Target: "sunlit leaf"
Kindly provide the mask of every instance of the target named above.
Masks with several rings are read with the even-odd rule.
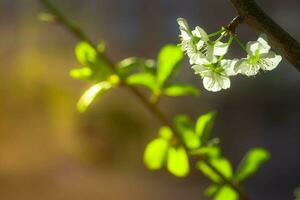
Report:
[[[84,93],[79,100],[77,104],[77,108],[79,112],[83,112],[86,111],[87,108],[97,96],[101,96],[107,92],[112,86],[111,83],[107,82],[101,82],[92,86],[84,92]]]
[[[200,170],[209,178],[216,183],[222,183],[223,180],[222,179],[211,167],[211,166],[216,169],[226,178],[231,179],[232,177],[232,168],[230,163],[227,159],[223,158],[215,158],[208,161],[210,165],[204,161],[199,161],[196,166],[199,170]]]
[[[144,162],[147,167],[151,170],[155,170],[160,169],[163,165],[167,155],[168,149],[169,146],[168,141],[162,138],[158,138],[153,140],[147,145],[147,146],[144,152]]]
[[[182,138],[188,148],[193,149],[198,148],[200,145],[201,144],[199,138],[195,133],[193,127],[193,125],[190,120],[186,115],[178,115],[177,117],[176,115],[174,122],[175,122],[175,126],[179,133],[181,133]]]
[[[220,188],[220,186],[215,184],[210,185],[207,189],[206,187],[205,194],[206,196],[210,197],[216,194]]]
[[[51,22],[55,21],[56,17],[53,15],[52,14],[43,12],[44,13],[41,13],[38,15],[38,19],[45,22]]]
[[[237,200],[239,199],[239,195],[238,194],[235,190],[228,186],[224,186],[218,191],[219,192],[215,195],[214,200]]]
[[[96,59],[97,55],[97,53],[95,49],[86,42],[82,42],[78,43],[75,49],[75,54],[77,58],[77,59],[81,64],[85,65],[89,65],[90,63],[94,63]]]
[[[178,177],[183,177],[189,174],[189,163],[188,156],[186,150],[182,147],[174,148],[176,147],[170,147],[168,150],[167,169],[168,167],[169,172]]]
[[[198,96],[200,93],[198,89],[192,85],[188,84],[173,84],[164,88],[163,93],[168,96],[178,96],[191,95]]]
[[[190,153],[193,155],[204,155],[208,157],[209,158],[216,158],[220,156],[220,148],[217,146],[205,146],[203,147],[202,147],[198,149],[192,150]]]
[[[129,85],[138,85],[143,86],[153,91],[156,89],[156,84],[154,75],[153,75],[149,73],[139,73],[137,74],[133,74],[128,77],[126,81]]]
[[[100,42],[97,46],[97,48],[98,52],[103,53],[105,52],[106,46],[105,42]]]
[[[153,73],[154,75],[155,69],[155,61],[151,59],[146,59],[133,57],[129,57],[121,61],[117,64],[117,69],[119,74],[124,77],[128,76],[131,73],[135,71],[135,72],[142,69],[145,72]]]
[[[91,77],[92,73],[92,70],[88,67],[82,67],[84,68],[72,69],[70,72],[70,76],[74,78],[83,80],[87,80]]]
[[[173,135],[172,131],[169,127],[165,126],[164,126],[160,128],[159,132],[159,136],[167,140],[168,140],[172,139]]]
[[[266,150],[262,148],[253,148],[248,152],[240,164],[237,171],[235,175],[235,180],[239,182],[241,182],[243,181],[255,173],[259,168],[259,167],[267,161],[269,160],[270,156],[269,152]]]
[[[163,85],[164,82],[171,76],[174,71],[178,66],[182,60],[183,58],[183,53],[181,49],[181,47],[174,45],[165,45],[160,51],[158,57],[158,63],[157,80],[159,84],[159,85]]]
[[[216,114],[215,112],[209,112],[205,114],[200,116],[197,121],[196,124],[195,130],[197,135],[203,140],[200,141],[205,142],[206,142],[208,138],[210,133],[213,126],[214,119]]]

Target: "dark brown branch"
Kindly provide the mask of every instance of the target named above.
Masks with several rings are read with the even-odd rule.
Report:
[[[300,44],[287,32],[282,28],[275,22],[258,6],[254,0],[230,0],[236,9],[240,17],[243,18],[243,22],[247,24],[260,32],[265,33],[268,37],[271,45],[273,49],[282,55],[292,64],[296,67],[299,72],[300,70]]]

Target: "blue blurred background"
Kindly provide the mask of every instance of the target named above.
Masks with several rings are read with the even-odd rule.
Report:
[[[113,199],[117,200],[152,199],[195,200],[204,199],[203,190],[210,182],[195,169],[187,179],[176,179],[165,171],[157,172],[150,172],[143,166],[142,159],[143,150],[148,141],[155,136],[160,125],[152,115],[133,97],[126,91],[119,89],[112,91],[100,101],[96,101],[85,115],[77,113],[75,104],[82,93],[90,84],[71,79],[68,75],[69,70],[78,66],[73,51],[76,41],[65,29],[56,24],[49,24],[39,21],[37,15],[45,10],[37,0],[0,0],[0,192],[0,199],[7,200]],[[176,79],[193,83],[202,90],[202,95],[197,98],[189,97],[163,98],[160,106],[170,119],[176,114],[185,113],[196,119],[198,115],[211,110],[218,110],[218,116],[212,133],[221,139],[225,155],[231,159],[235,166],[249,149],[256,146],[262,146],[271,151],[272,159],[244,186],[254,199],[276,200],[293,199],[293,190],[300,185],[300,73],[284,59],[277,69],[269,73],[262,73],[254,78],[238,77],[233,79],[231,89],[217,93],[211,93],[204,90],[200,79],[194,75],[186,60]],[[68,16],[75,21],[90,35],[93,41],[106,41],[108,55],[115,61],[132,56],[155,58],[160,48],[167,43],[179,43],[176,17],[185,17],[192,26],[199,25],[209,32],[217,31],[220,26],[227,24],[237,14],[228,0],[188,0],[182,1],[162,0],[52,0]],[[298,40],[300,40],[299,11],[300,5],[298,0],[260,0],[259,3],[270,16]],[[239,37],[244,41],[257,39],[258,34],[243,24],[238,29]],[[231,56],[241,56],[240,50],[236,47],[230,52]]]

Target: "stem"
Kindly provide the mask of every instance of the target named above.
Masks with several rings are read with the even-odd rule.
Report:
[[[141,92],[134,87],[126,84],[127,82],[121,81],[120,85],[126,88],[139,99],[144,106],[164,125],[168,126],[172,131],[177,138],[177,139],[181,139],[181,136],[167,118],[160,110],[156,104],[152,104]],[[57,17],[57,21],[62,25],[70,32],[80,40],[84,40],[97,50],[96,46],[93,43],[85,34],[85,33],[75,26],[65,17],[47,0],[40,0],[44,5],[51,13]],[[201,158],[215,173],[219,175],[222,180],[238,193],[242,200],[251,200],[247,196],[241,189],[241,188],[236,185],[224,176],[220,171],[210,164],[210,162],[205,158]],[[116,73],[116,68],[114,62],[111,61],[105,54],[101,53],[101,54],[97,51],[99,56],[107,61],[107,62]],[[183,141],[180,143],[184,145]]]
[[[219,30],[219,31],[212,33],[208,35],[209,39],[211,37],[213,37],[217,35],[222,33],[223,32],[225,31],[223,30]]]
[[[245,45],[242,43],[236,35],[232,35],[233,38],[242,49],[247,52],[246,49]]]

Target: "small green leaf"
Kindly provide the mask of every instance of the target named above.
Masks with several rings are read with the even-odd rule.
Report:
[[[104,53],[106,48],[106,45],[104,41],[100,42],[97,46],[97,49],[99,53]]]
[[[186,146],[191,149],[195,149],[199,147],[201,144],[198,136],[194,133],[193,126],[188,116],[184,115],[177,115],[174,120],[176,129],[177,129],[179,133],[181,133],[182,138],[185,143]]]
[[[243,181],[255,173],[259,168],[259,167],[267,161],[269,160],[270,156],[269,152],[266,150],[262,148],[254,148],[249,151],[240,164],[237,171],[235,175],[235,180],[239,182],[241,182]]]
[[[183,53],[181,49],[181,47],[174,45],[165,45],[160,51],[158,57],[158,63],[157,80],[160,86],[162,86],[167,79],[172,75],[175,70],[179,65],[183,58]]]
[[[78,111],[82,113],[82,112],[86,111],[87,108],[97,96],[101,96],[107,92],[112,86],[111,83],[107,82],[101,82],[92,86],[84,92],[84,93],[80,98],[77,104],[77,107]]]
[[[201,138],[201,141],[205,144],[208,139],[209,135],[213,126],[214,119],[216,114],[215,112],[208,112],[208,113],[201,115],[198,119],[196,123],[195,131],[199,138]]]
[[[147,167],[151,170],[156,170],[160,169],[163,165],[167,155],[169,145],[167,140],[166,140],[162,138],[158,138],[153,140],[147,145],[147,146],[144,152],[144,162]]]
[[[223,158],[215,158],[208,161],[211,164],[209,165],[203,161],[199,161],[196,166],[199,170],[200,170],[209,178],[215,183],[222,183],[223,181],[221,177],[210,167],[210,165],[217,169],[223,176],[229,179],[233,178],[232,177],[232,168],[230,163],[227,159]]]
[[[75,49],[75,54],[77,58],[77,59],[81,64],[85,65],[89,65],[90,63],[94,63],[97,57],[97,53],[95,49],[86,42],[81,42],[79,43],[78,43]]]
[[[54,22],[56,18],[55,16],[49,13],[48,13],[42,12],[44,13],[41,13],[38,15],[38,19],[45,22]]]
[[[209,158],[216,158],[220,156],[221,152],[220,153],[220,148],[217,146],[206,146],[202,147],[198,149],[193,150],[190,152],[192,156],[193,155],[204,155],[208,157]]]
[[[189,163],[188,156],[186,150],[182,147],[174,148],[176,147],[170,147],[168,150],[167,169],[168,167],[169,172],[178,177],[185,177],[189,172]]]
[[[156,89],[156,84],[154,75],[153,75],[149,73],[139,73],[137,74],[133,74],[128,77],[126,81],[129,85],[138,85],[143,86],[153,91]]]
[[[224,186],[218,191],[219,192],[215,195],[214,200],[237,200],[239,199],[239,195],[238,194],[235,190],[228,186]]]
[[[164,127],[161,127],[159,131],[159,135],[160,137],[165,139],[167,140],[171,140],[173,136],[172,130],[168,127],[166,126],[162,126]]]
[[[206,187],[205,194],[206,196],[211,197],[217,193],[220,188],[220,186],[215,184],[210,185],[207,189]]]
[[[121,61],[117,64],[117,70],[120,75],[124,77],[128,76],[131,73],[135,70],[136,71],[139,69],[143,70],[144,72],[155,73],[155,61],[151,59],[146,59],[133,57],[129,57]]]
[[[178,96],[191,95],[198,96],[200,93],[198,89],[192,85],[188,84],[173,84],[164,88],[163,93],[168,96]]]
[[[76,79],[86,80],[90,80],[88,79],[90,78],[92,74],[92,70],[88,67],[81,67],[83,68],[73,69],[71,70],[69,74],[70,74],[70,76]]]

